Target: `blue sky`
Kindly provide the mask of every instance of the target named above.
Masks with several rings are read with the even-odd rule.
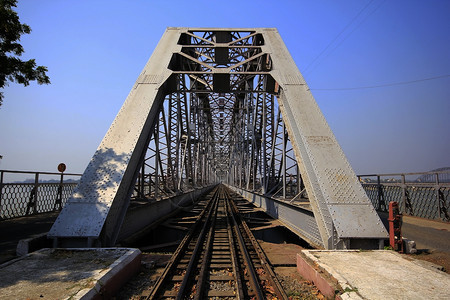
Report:
[[[167,27],[276,27],[280,33],[351,164],[357,174],[426,171],[441,167],[450,167],[450,77],[407,84],[374,88],[343,90],[337,89],[383,85],[450,75],[450,0],[409,0],[387,1],[383,0],[301,1],[179,1],[111,0],[107,1],[67,0],[24,0],[19,2],[17,10],[22,21],[32,27],[31,34],[22,37],[21,42],[25,49],[24,58],[36,58],[37,64],[47,66],[52,84],[47,86],[32,85],[25,87],[12,83],[4,89],[4,103],[0,109],[0,169],[19,170],[54,171],[60,162],[66,162],[68,172],[83,172],[153,50]]]

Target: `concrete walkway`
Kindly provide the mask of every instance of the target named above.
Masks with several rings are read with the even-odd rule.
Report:
[[[336,290],[343,292],[340,299],[450,299],[450,275],[438,270],[428,263],[418,259],[427,260],[435,265],[442,265],[448,270],[450,262],[450,223],[435,221],[408,216],[403,216],[402,234],[404,238],[415,241],[420,255],[402,255],[392,251],[334,251],[304,250],[297,258],[297,267],[300,274],[304,277],[314,282],[327,296],[332,297]],[[387,226],[387,216],[381,215],[382,219]]]
[[[329,291],[327,296],[333,297],[333,289],[340,288],[342,293],[341,299],[446,299],[450,299],[450,275],[432,268],[425,268],[414,260],[393,251],[378,250],[372,251],[345,250],[337,251],[315,250],[303,250],[298,256],[297,266],[301,275],[323,286],[318,289]],[[312,274],[321,278],[310,278]],[[322,278],[325,282],[319,282]]]
[[[122,248],[97,248],[95,249],[43,249],[0,265],[0,300],[20,299],[111,299],[120,287],[139,271],[141,262],[141,253],[138,249]]]

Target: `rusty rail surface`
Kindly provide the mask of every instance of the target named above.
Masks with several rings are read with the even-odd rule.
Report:
[[[64,173],[40,172],[24,171],[0,170],[0,220],[26,216],[41,213],[56,211],[60,210],[64,205],[77,184],[76,182],[67,182],[68,177],[80,177],[82,174]],[[7,180],[7,176],[24,176],[28,177],[25,182],[16,180],[13,182]]]
[[[288,299],[267,258],[246,223],[240,215],[239,209],[235,202],[240,196],[234,196],[224,186],[220,185],[198,202],[202,209],[195,222],[178,247],[164,271],[154,285],[140,295],[140,299],[160,299],[164,298],[177,299],[203,299],[207,298],[220,299]]]
[[[371,200],[376,210],[382,212],[388,212],[389,204],[392,200],[398,202],[402,214],[424,218],[449,222],[450,220],[450,169],[446,169],[433,172],[384,174],[357,175],[368,196]]]

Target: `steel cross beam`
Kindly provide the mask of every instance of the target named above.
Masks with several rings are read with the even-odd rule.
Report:
[[[282,208],[290,218],[305,220],[300,222],[285,220],[315,243],[327,249],[362,247],[378,247],[378,242],[387,237],[386,232],[312,96],[305,82],[275,28],[168,28],[134,86],[83,175],[79,185],[49,232],[57,245],[68,246],[110,246],[115,244],[122,229],[127,226],[125,217],[130,202],[153,202],[198,190],[221,181],[254,198],[268,199],[265,206]],[[309,208],[292,209],[300,202]]]

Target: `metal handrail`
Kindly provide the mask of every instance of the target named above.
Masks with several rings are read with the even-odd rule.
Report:
[[[450,173],[450,170],[445,170],[443,171],[436,171],[420,172],[402,173],[395,173],[377,174],[359,175],[356,176],[361,177],[374,177],[378,176],[382,177],[393,176],[399,176],[403,175],[407,176],[414,175],[426,175],[441,174]]]
[[[29,171],[7,170],[0,170],[0,220],[48,212],[61,210],[67,199],[71,194],[77,183],[69,182],[64,182],[64,177],[71,176],[81,176],[81,174],[73,173],[37,172]],[[5,182],[5,174],[29,174],[34,176],[34,182]],[[41,181],[43,175],[59,176],[59,182],[45,182]]]
[[[1,175],[2,174],[6,173],[25,174],[34,174],[51,175],[60,175],[62,174],[66,176],[80,176],[83,174],[75,173],[68,173],[54,172],[50,172],[32,171],[27,171],[9,170],[0,170]]]
[[[404,214],[425,218],[445,221],[450,222],[450,169],[445,170],[439,170],[428,172],[400,173],[362,175],[357,176],[362,185],[375,208],[379,211],[386,212],[390,202],[395,201],[399,202],[401,211]],[[420,181],[419,179],[428,175],[430,176],[429,181]],[[376,177],[376,180],[369,182],[363,180],[369,177]],[[420,176],[413,181],[406,178],[408,176]],[[382,177],[390,179],[394,179],[397,181],[390,181],[382,180]],[[439,178],[445,175],[445,178]]]

